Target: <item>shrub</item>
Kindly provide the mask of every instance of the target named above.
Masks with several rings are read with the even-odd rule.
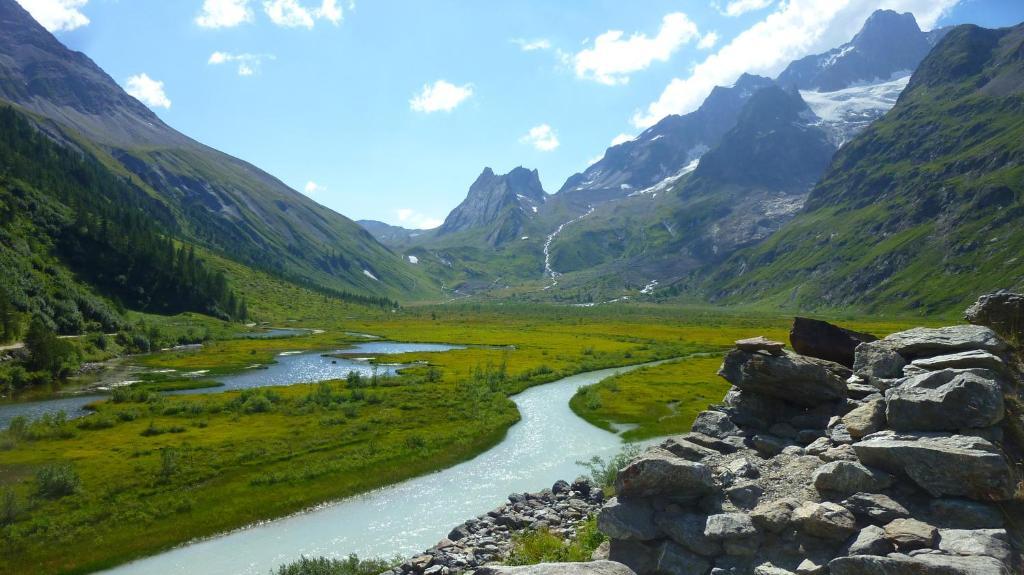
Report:
[[[254,395],[245,400],[242,406],[242,410],[246,413],[262,413],[270,411],[273,406],[270,400],[265,395],[259,394],[261,395]]]
[[[607,489],[613,486],[619,470],[625,467],[629,462],[640,454],[641,450],[639,446],[634,444],[628,444],[619,453],[607,461],[598,456],[594,456],[590,461],[577,461],[577,464],[587,468],[594,483]]]
[[[37,471],[36,475],[37,491],[42,497],[55,499],[74,494],[79,488],[81,480],[71,464],[50,464]]]
[[[591,517],[578,524],[575,539],[567,540],[552,533],[546,528],[527,531],[513,537],[511,551],[505,562],[510,565],[527,565],[540,563],[565,562],[582,562],[589,561],[594,551],[605,540],[605,536],[598,530],[595,517]]]
[[[94,430],[107,429],[112,427],[117,423],[112,417],[104,415],[93,415],[82,418],[77,425],[78,428],[84,430]]]
[[[5,488],[0,495],[0,526],[10,525],[15,522],[23,510],[22,506],[18,499],[16,494],[12,488]]]
[[[361,560],[354,554],[345,559],[334,559],[321,557],[317,558],[309,558],[303,557],[299,560],[292,563],[280,566],[274,575],[376,575],[389,569],[399,562],[379,559]]]

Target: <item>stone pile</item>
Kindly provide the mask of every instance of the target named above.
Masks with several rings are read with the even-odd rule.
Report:
[[[511,550],[513,537],[516,533],[543,528],[564,538],[573,538],[578,524],[599,511],[604,501],[603,493],[583,477],[571,483],[559,480],[553,486],[538,493],[510,494],[507,504],[455,527],[445,538],[429,549],[389,571],[384,575],[448,575],[475,569],[486,564],[503,560]]]
[[[719,374],[733,385],[722,404],[698,415],[690,433],[668,439],[644,453],[619,472],[615,495],[598,515],[598,527],[611,538],[607,559],[624,564],[640,575],[1007,575],[1024,573],[1014,541],[1020,536],[1005,513],[1019,512],[1020,448],[1019,373],[1008,343],[992,329],[978,325],[912,329],[877,340],[864,334],[804,321],[795,325],[793,338],[809,356],[784,351],[781,343],[756,338],[742,341],[725,358]],[[988,309],[983,300],[972,309],[971,318],[984,318],[1007,330],[1018,328],[1015,318],[999,323],[1001,309],[1017,310],[1015,297],[989,298],[1001,307]]]

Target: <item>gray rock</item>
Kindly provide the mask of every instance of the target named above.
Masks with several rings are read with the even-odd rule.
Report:
[[[830,575],[1011,575],[1009,570],[995,559],[988,557],[965,557],[942,555],[920,555],[913,557],[897,553],[884,557],[862,555],[837,558],[828,563]]]
[[[660,547],[656,564],[656,572],[660,575],[705,575],[711,567],[711,563],[707,559],[689,551],[683,547],[671,541],[665,541]]]
[[[656,514],[655,523],[667,536],[675,542],[700,555],[712,557],[719,555],[722,551],[720,542],[705,536],[706,516],[700,514],[683,512],[664,512]]]
[[[887,489],[892,483],[892,478],[887,474],[878,470],[871,469],[857,462],[845,461],[834,461],[823,465],[816,470],[812,476],[815,487],[820,491],[836,493],[846,496],[861,492],[871,492]]]
[[[993,330],[987,327],[974,325],[959,325],[939,328],[917,328],[892,334],[880,341],[884,342],[894,351],[907,358],[930,356],[974,349],[996,352],[1004,351],[1008,345]]]
[[[988,427],[996,424],[1002,420],[1004,413],[1002,385],[994,372],[983,370],[971,370],[967,371],[947,369],[910,378],[900,385],[886,391],[886,416],[889,427],[901,431],[954,431],[959,429]]]
[[[660,544],[628,540],[610,539],[609,544],[609,560],[624,564],[639,575],[650,575],[654,573],[657,567],[657,558],[660,548]]]
[[[503,566],[497,565],[481,567],[476,570],[476,575],[637,575],[633,570],[621,563],[606,560],[583,563],[543,563],[534,565],[516,566]]]
[[[799,354],[835,362],[848,367],[852,367],[855,355],[855,349],[859,344],[877,340],[875,336],[842,328],[826,322],[807,318],[797,317],[794,321],[790,334],[790,341],[795,351]]]
[[[760,486],[752,482],[747,482],[729,487],[725,492],[729,500],[737,507],[741,509],[750,509],[754,508],[765,491]]]
[[[610,542],[606,539],[592,552],[591,557],[591,561],[608,560],[609,555],[610,551]]]
[[[869,342],[858,345],[855,352],[855,359],[853,369],[854,373],[873,384],[880,379],[889,379],[901,377],[903,368],[907,363],[905,359],[883,340]]]
[[[1004,563],[1008,564],[1011,558],[1012,553],[1007,532],[1001,529],[963,530],[951,529],[944,529],[939,531],[938,549],[951,554],[962,555],[981,555],[995,558]]]
[[[662,442],[659,447],[679,457],[692,461],[700,461],[706,458],[718,455],[719,452],[689,441],[681,437],[670,437]]]
[[[993,444],[978,437],[931,433],[901,435],[891,431],[884,431],[872,435],[853,445],[858,458],[866,465],[908,477],[934,497],[950,495],[982,500],[1006,500],[1012,496],[1014,482],[1011,471],[1003,455]]]
[[[884,429],[886,424],[886,405],[883,400],[877,399],[867,402],[844,415],[842,420],[850,436],[855,440]]]
[[[807,446],[813,443],[819,439],[826,436],[825,432],[819,429],[803,429],[797,432],[796,443]]]
[[[784,449],[793,443],[783,438],[765,433],[767,434],[758,434],[751,438],[752,446],[761,454],[767,457],[775,456],[781,453]]]
[[[784,353],[785,343],[768,339],[762,336],[738,340],[735,343],[736,348],[743,351],[752,353],[762,351],[772,355],[781,355]]]
[[[796,575],[825,575],[828,566],[820,564],[809,558],[804,558],[798,565],[796,569]]]
[[[822,503],[806,502],[794,510],[793,519],[804,533],[820,538],[841,541],[846,539],[856,532],[856,521],[852,513],[840,505],[828,502]]]
[[[599,530],[614,539],[647,541],[658,538],[661,533],[654,521],[654,511],[647,499],[621,499],[616,497],[609,500],[602,508],[598,514],[597,523]]]
[[[861,530],[857,535],[847,550],[847,555],[874,555],[883,556],[895,550],[894,544],[886,537],[886,533],[884,529],[874,525],[870,525]]]
[[[620,497],[642,497],[663,496],[676,499],[699,498],[714,491],[715,483],[710,469],[703,464],[693,462],[677,457],[666,451],[657,448],[649,450],[618,472],[614,488]]]
[[[973,368],[988,369],[998,373],[1005,373],[1007,369],[1005,362],[999,357],[989,352],[981,350],[967,350],[960,352],[938,356],[917,359],[911,362],[911,365],[928,371],[935,371],[949,368],[958,369],[966,369]]]
[[[722,513],[707,517],[704,535],[710,539],[723,541],[727,540],[748,538],[757,535],[757,530],[750,516],[744,513]]]
[[[1019,342],[1024,341],[1024,295],[1004,291],[981,296],[976,303],[966,310],[964,317],[971,324],[987,326],[1006,339]]]
[[[722,454],[729,454],[736,451],[736,447],[726,441],[697,432],[690,432],[682,435],[677,436],[680,440],[684,440],[716,451]]]
[[[788,423],[784,422],[776,423],[767,428],[769,433],[786,439],[795,440],[798,434],[798,430]]]
[[[734,436],[740,434],[739,430],[726,414],[718,411],[707,410],[700,413],[695,420],[691,427],[691,431],[719,439],[729,436]]]
[[[857,455],[852,446],[848,444],[843,444],[829,448],[819,455],[821,459],[827,462],[840,461],[857,461],[858,459]]]
[[[794,575],[793,572],[776,566],[770,563],[764,563],[754,568],[754,575]]]
[[[846,388],[845,380],[852,374],[848,368],[832,362],[796,355],[770,356],[734,350],[726,356],[718,374],[740,389],[781,399],[798,405],[813,406],[845,397]]]
[[[912,518],[896,519],[885,525],[884,530],[887,538],[894,543],[901,552],[905,552],[917,549],[931,548],[935,545],[938,531],[934,526]]]
[[[759,477],[760,473],[757,468],[746,458],[741,457],[726,464],[725,467],[730,473],[738,477],[753,479]]]
[[[871,493],[857,493],[844,500],[841,504],[848,509],[856,516],[865,517],[871,521],[880,524],[886,524],[895,519],[909,517],[910,513],[905,507],[886,495]]]
[[[763,503],[757,506],[750,514],[751,519],[756,527],[770,533],[779,533],[786,529],[792,521],[794,510],[801,504],[798,500],[790,498],[785,498]]]
[[[831,440],[826,437],[817,438],[805,447],[805,452],[812,455],[819,455],[833,447]]]
[[[941,527],[957,529],[995,529],[1002,528],[1004,523],[1002,514],[995,506],[985,503],[961,499],[949,498],[933,499],[929,505],[929,515],[933,523]]]
[[[552,493],[557,494],[570,492],[571,488],[569,483],[563,480],[559,480],[555,483],[554,483],[551,489]]]

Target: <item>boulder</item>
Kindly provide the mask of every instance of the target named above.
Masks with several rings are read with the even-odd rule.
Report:
[[[757,528],[770,533],[779,533],[786,529],[792,521],[794,510],[801,504],[798,500],[791,498],[785,498],[759,504],[750,514],[751,519]]]
[[[885,525],[884,530],[886,537],[896,545],[898,549],[902,552],[925,548],[932,548],[936,542],[938,531],[934,526],[912,518],[898,518]]]
[[[479,568],[475,571],[476,575],[637,575],[632,569],[618,562],[603,560],[583,563],[543,563],[534,565],[514,566],[491,565]]]
[[[880,399],[874,399],[866,402],[843,416],[842,421],[852,439],[858,439],[884,429],[886,424],[886,403]]]
[[[852,447],[863,464],[908,477],[934,497],[961,496],[979,500],[1005,500],[1012,497],[1014,483],[1010,467],[1002,454],[992,443],[977,437],[935,433],[907,434],[901,435],[892,431],[884,431],[868,436]]]
[[[834,362],[852,368],[854,361],[855,350],[859,344],[874,341],[878,338],[869,334],[857,332],[839,327],[824,321],[800,317],[796,317],[789,335],[791,345],[796,352],[803,355]]]
[[[757,505],[764,492],[763,488],[752,482],[747,482],[734,485],[725,490],[725,493],[730,502],[738,508],[743,509],[752,509]]]
[[[729,443],[720,439],[698,432],[692,431],[675,437],[679,440],[687,441],[707,448],[712,449],[721,454],[728,454],[736,451],[736,447]]]
[[[805,502],[793,511],[793,521],[799,524],[801,531],[809,535],[820,538],[841,541],[845,540],[856,532],[856,521],[852,513],[840,505],[829,502],[821,503]]]
[[[944,555],[931,555],[925,554],[912,557],[895,553],[884,557],[865,555],[850,556],[833,559],[828,565],[830,575],[1010,575],[1010,571],[997,560],[989,557],[964,557]]]
[[[704,535],[707,517],[701,514],[682,512],[662,512],[655,515],[655,523],[670,539],[686,548],[690,551],[703,556],[713,557],[722,553],[721,543]]]
[[[871,492],[887,489],[892,483],[892,478],[887,474],[878,470],[870,469],[858,462],[846,461],[834,461],[825,464],[818,468],[812,476],[815,487],[818,491],[833,493],[845,496],[861,492]]]
[[[771,356],[760,354],[753,354],[739,350],[732,350],[725,358],[718,374],[741,390],[771,396],[797,405],[812,406],[846,397],[846,381],[851,374],[849,369],[833,362],[796,355]]]
[[[949,498],[933,499],[929,505],[929,515],[933,523],[939,526],[957,529],[995,529],[1003,527],[1003,515],[996,507],[990,504],[963,499]]]
[[[991,328],[975,325],[959,325],[939,328],[917,328],[892,334],[880,340],[891,349],[907,359],[945,354],[967,350],[983,350],[991,352],[1000,352],[1007,349],[1007,344]]]
[[[757,434],[750,439],[751,444],[756,451],[766,457],[771,457],[780,454],[787,447],[793,445],[793,443],[783,438],[773,435],[765,433],[766,434]]]
[[[722,513],[707,517],[704,534],[707,538],[718,541],[748,538],[756,535],[757,531],[750,516],[744,513]]]
[[[909,367],[915,367],[929,371],[934,371],[951,368],[956,369],[967,369],[974,368],[991,370],[1001,374],[1007,371],[1006,363],[998,356],[984,350],[968,350],[955,353],[918,359],[914,360]],[[904,374],[908,375],[905,368]]]
[[[809,558],[805,558],[796,566],[796,575],[825,575],[828,566],[820,564]]]
[[[681,546],[671,541],[666,541],[656,544],[616,540],[610,541],[609,554],[610,560],[622,563],[639,575],[705,575],[709,572],[711,565],[708,559],[688,551]]]
[[[654,511],[649,501],[645,499],[621,499],[616,497],[609,500],[602,508],[598,514],[597,523],[599,530],[612,539],[645,541],[659,538],[660,532],[654,521]]]
[[[679,457],[692,461],[699,461],[708,457],[714,456],[719,454],[719,452],[692,442],[678,436],[668,438],[661,443],[659,447]]]
[[[794,575],[793,572],[776,566],[769,562],[766,562],[754,568],[753,575]]]
[[[905,359],[883,340],[869,342],[858,345],[855,352],[855,359],[853,369],[855,374],[878,387],[877,381],[896,378],[903,376],[903,368],[908,364]]]
[[[768,339],[762,336],[757,337],[738,340],[735,343],[736,348],[743,351],[752,353],[759,352],[765,352],[771,355],[781,355],[784,353],[785,343]]]
[[[1024,342],[1024,295],[1003,291],[981,296],[976,303],[966,310],[963,318],[971,324],[986,326],[992,329],[1006,339],[1017,342]]]
[[[883,556],[894,551],[895,547],[891,541],[887,539],[885,530],[880,527],[873,525],[869,525],[860,531],[847,549],[847,555],[874,555]]]
[[[1012,553],[1007,532],[1001,529],[962,530],[954,529],[944,529],[939,531],[938,549],[950,554],[963,555],[979,555],[992,557],[1004,563],[1009,563]]]
[[[567,481],[563,480],[557,480],[553,485],[551,489],[552,493],[555,494],[568,493],[571,489],[570,485]]]
[[[729,436],[739,435],[740,431],[733,422],[729,419],[728,415],[718,411],[708,410],[700,413],[695,420],[691,427],[691,431],[715,438],[723,438]]]
[[[886,391],[886,416],[889,427],[897,430],[912,431],[954,431],[960,429],[989,427],[1001,421],[1004,415],[1004,407],[1002,385],[996,373],[986,370],[960,370],[946,369],[910,378],[898,386]]]
[[[618,472],[614,486],[618,496],[628,498],[662,496],[674,499],[695,499],[714,492],[715,485],[711,470],[703,464],[689,461],[678,457],[666,451],[656,448],[647,451]]]
[[[734,476],[751,479],[755,479],[760,476],[760,472],[747,458],[741,457],[727,463],[724,467],[728,471]]]
[[[880,524],[886,524],[895,519],[909,517],[910,513],[905,507],[886,495],[871,493],[857,493],[842,501],[842,505],[851,511],[855,516],[864,517],[873,522]]]

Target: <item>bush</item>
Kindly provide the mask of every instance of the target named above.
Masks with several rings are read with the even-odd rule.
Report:
[[[613,486],[619,470],[627,466],[630,461],[638,456],[641,452],[640,446],[633,444],[629,444],[622,449],[616,456],[607,461],[598,456],[594,456],[590,461],[577,461],[577,464],[587,468],[595,485],[598,485],[607,489]]]
[[[245,400],[241,407],[245,413],[262,413],[270,411],[273,406],[272,402],[264,395],[254,395]]]
[[[55,499],[74,494],[79,488],[81,480],[71,464],[52,464],[42,468],[36,473],[37,493],[46,498]]]
[[[277,575],[377,575],[389,569],[399,562],[379,559],[361,560],[354,554],[345,559],[333,559],[321,557],[317,558],[309,558],[303,557],[298,561],[281,566],[271,573]]]
[[[10,525],[15,522],[23,510],[21,503],[18,500],[17,495],[12,488],[5,488],[0,496],[0,526]]]
[[[571,540],[566,540],[552,533],[546,528],[524,532],[513,537],[511,551],[505,563],[511,565],[528,565],[540,563],[579,562],[589,561],[594,551],[605,540],[605,536],[598,530],[595,517],[591,517],[578,525],[575,538]]]

